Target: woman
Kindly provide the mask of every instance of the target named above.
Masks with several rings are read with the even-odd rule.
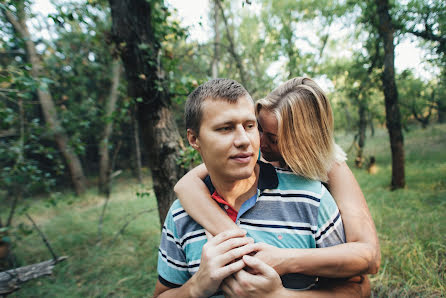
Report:
[[[379,268],[380,258],[379,246],[375,228],[366,203],[359,186],[345,162],[345,154],[333,141],[333,117],[331,107],[324,93],[315,82],[307,78],[295,78],[286,82],[274,90],[265,98],[257,102],[256,109],[261,137],[261,145],[262,157],[276,166],[290,169],[297,174],[310,179],[320,180],[327,183],[331,193],[335,199],[342,215],[347,243],[325,248],[300,249],[299,254],[293,257],[293,272],[316,276],[331,277],[349,277],[361,274],[375,274]],[[175,191],[184,208],[194,219],[211,233],[215,235],[225,230],[238,228],[210,196],[209,192],[202,180],[207,176],[207,169],[201,164],[184,176],[175,187]],[[281,274],[280,260],[275,259],[273,247],[265,244],[256,256],[260,258]]]

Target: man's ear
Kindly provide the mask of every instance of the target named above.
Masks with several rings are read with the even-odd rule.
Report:
[[[200,147],[197,133],[191,129],[187,129],[187,138],[189,142],[189,143],[195,150],[199,151]]]

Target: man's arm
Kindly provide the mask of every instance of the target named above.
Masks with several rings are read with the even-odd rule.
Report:
[[[328,282],[324,282],[319,288],[305,291],[298,291],[286,289],[283,287],[279,276],[274,269],[256,257],[244,256],[243,260],[247,266],[257,273],[252,274],[244,270],[239,271],[232,276],[226,278],[222,285],[222,289],[227,297],[317,297],[321,298],[328,297],[370,297],[370,284],[368,278],[362,278],[359,282],[350,281],[332,280]]]
[[[245,265],[241,257],[254,251],[255,247],[254,242],[252,238],[245,237],[246,232],[238,229],[221,233],[211,239],[204,245],[202,250],[200,266],[197,272],[185,283],[177,288],[172,288],[162,284],[158,281],[155,288],[154,297],[208,297],[217,291],[223,279],[232,274],[242,269]]]

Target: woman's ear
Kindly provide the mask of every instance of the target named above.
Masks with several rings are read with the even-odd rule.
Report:
[[[187,129],[187,138],[191,147],[198,151],[199,151],[200,148],[199,143],[198,136],[196,132],[191,129]]]

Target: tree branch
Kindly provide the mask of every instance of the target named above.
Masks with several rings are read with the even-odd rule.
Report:
[[[64,256],[58,258],[31,265],[21,267],[9,270],[4,272],[0,272],[0,295],[6,295],[18,290],[22,284],[30,280],[46,275],[51,275],[54,267],[57,263],[64,261],[68,257]]]

